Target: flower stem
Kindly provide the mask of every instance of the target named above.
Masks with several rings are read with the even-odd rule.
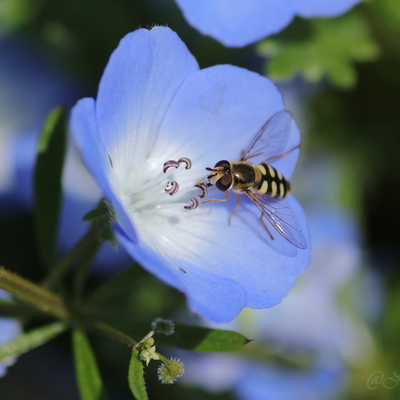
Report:
[[[129,336],[117,330],[106,324],[99,322],[94,321],[92,322],[85,322],[85,325],[90,328],[92,328],[105,334],[110,337],[114,338],[124,343],[130,347],[134,348],[137,344],[137,342]]]
[[[52,288],[59,282],[70,267],[86,250],[94,241],[99,240],[98,237],[99,231],[104,228],[104,223],[92,223],[91,226],[84,236],[78,241],[72,249],[68,252],[66,256],[59,261],[55,266],[52,271],[43,284],[48,289]]]
[[[50,314],[62,320],[67,320],[69,317],[69,312],[62,298],[55,294],[24,279],[0,266],[0,288],[5,290],[21,300],[38,308],[42,311]]]
[[[157,354],[162,362],[167,365],[169,360],[164,356],[161,354],[157,352],[156,354]]]

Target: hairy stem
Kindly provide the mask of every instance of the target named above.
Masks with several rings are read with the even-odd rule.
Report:
[[[137,342],[129,336],[120,331],[117,330],[106,324],[100,322],[96,322],[95,321],[91,322],[85,322],[85,326],[89,327],[87,328],[92,328],[105,334],[110,337],[114,338],[124,343],[130,347],[135,347],[137,344]]]
[[[46,289],[24,279],[0,266],[0,288],[5,290],[17,298],[40,309],[42,311],[50,314],[62,320],[67,320],[69,317],[69,312],[62,298]]]

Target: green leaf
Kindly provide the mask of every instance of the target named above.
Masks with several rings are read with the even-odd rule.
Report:
[[[85,303],[86,305],[90,305],[98,303],[103,303],[112,299],[119,296],[127,290],[131,290],[133,282],[137,279],[139,273],[137,268],[132,266],[125,269],[113,277],[109,279],[92,293],[86,300]]]
[[[75,370],[80,396],[82,400],[106,400],[107,398],[94,355],[91,348],[85,333],[81,329],[75,328],[72,333],[73,348],[75,363]]]
[[[15,357],[20,355],[40,346],[66,330],[67,326],[66,324],[59,322],[54,323],[38,328],[26,333],[11,341],[7,342],[0,346],[0,360],[10,357]]]
[[[170,336],[157,335],[156,342],[180,349],[202,352],[225,352],[238,350],[251,341],[243,335],[233,331],[209,328],[196,326],[182,325],[175,325],[175,333]]]
[[[287,31],[271,39],[267,39],[258,45],[257,49],[259,53],[270,58],[267,67],[267,74],[272,79],[278,80],[290,78],[300,72],[308,81],[315,83],[326,77],[336,86],[347,89],[355,85],[357,77],[354,62],[360,62],[371,61],[377,58],[379,54],[379,47],[370,34],[367,22],[362,14],[355,11],[338,18],[328,19],[315,19],[304,21],[297,19],[297,23]],[[306,31],[308,35],[298,36]]]
[[[129,366],[128,377],[129,386],[135,399],[140,400],[147,400],[148,398],[146,390],[145,382],[144,377],[144,370],[142,361],[139,358],[137,351],[133,350],[132,355]]]
[[[85,252],[79,261],[78,265],[75,269],[74,284],[74,297],[76,301],[80,301],[83,291],[86,279],[93,261],[101,245],[101,241],[95,241],[87,247]]]
[[[28,0],[2,0],[0,3],[0,15],[1,19],[2,31],[14,30],[22,25],[32,19],[35,14],[35,9],[33,3]]]
[[[64,109],[60,107],[52,111],[49,115],[44,125],[38,145],[37,157],[34,176],[35,227],[39,250],[44,264],[48,267],[53,264],[55,260],[57,231],[62,192],[62,173],[66,141],[66,117]]]

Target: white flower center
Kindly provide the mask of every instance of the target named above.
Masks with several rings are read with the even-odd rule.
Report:
[[[178,223],[184,219],[188,218],[188,211],[196,208],[200,203],[198,198],[203,198],[206,193],[206,189],[196,184],[196,180],[193,180],[193,175],[188,172],[192,165],[191,160],[184,157],[177,160],[169,160],[160,165],[161,170],[158,174],[146,165],[146,169],[140,170],[136,164],[133,170],[127,172],[123,175],[119,175],[118,183],[116,183],[115,188],[133,222],[138,228],[148,231],[158,227],[160,228],[166,224],[170,225]],[[199,192],[200,187],[203,193]]]

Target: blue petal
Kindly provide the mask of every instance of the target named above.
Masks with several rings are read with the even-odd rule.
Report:
[[[213,217],[215,221],[215,235],[210,235],[209,240],[220,244],[221,238],[229,245],[224,248],[225,254],[219,256],[225,259],[224,265],[230,265],[229,272],[246,288],[247,298],[247,306],[253,308],[265,308],[278,304],[287,294],[310,261],[311,257],[311,240],[304,214],[300,206],[293,196],[289,196],[287,200],[298,220],[307,242],[307,249],[301,250],[292,245],[269,225],[269,230],[274,238],[272,242],[264,227],[259,221],[260,213],[256,207],[246,198],[242,195],[240,208],[233,217],[230,225],[228,225],[228,219],[235,206],[235,200],[232,194],[230,201],[225,203],[212,203],[208,206],[213,209]]]
[[[231,321],[246,304],[246,293],[244,287],[234,279],[228,277],[212,271],[210,260],[203,262],[200,254],[200,260],[171,258],[159,253],[142,242],[134,243],[129,239],[117,224],[115,227],[116,234],[122,245],[142,266],[162,280],[170,285],[186,294],[189,306],[191,310],[201,315],[214,321],[221,322]],[[184,242],[180,244],[183,246],[189,244]],[[173,245],[178,251],[178,246]],[[214,262],[220,260],[218,257]],[[229,269],[229,265],[224,267]]]
[[[242,151],[248,146],[255,135],[268,119],[272,117],[275,113],[284,109],[282,95],[271,81],[257,74],[241,68],[228,65],[221,65],[202,70],[189,76],[182,85],[173,100],[164,119],[154,152],[165,154],[165,159],[185,156],[192,160],[194,169],[200,167],[198,179],[205,174],[204,167],[212,166],[221,159],[238,160]],[[294,170],[299,152],[297,151],[272,164],[278,168],[285,177],[289,178]],[[293,125],[285,151],[292,147],[300,142],[300,135],[297,127]],[[202,164],[197,165],[200,159]]]
[[[201,206],[203,213],[191,210],[186,220],[165,230],[161,227],[151,248],[142,242],[133,242],[117,227],[117,235],[125,249],[146,269],[164,281],[186,294],[190,308],[204,317],[217,322],[226,322],[232,320],[243,307],[261,308],[270,307],[280,302],[292,287],[295,281],[310,261],[311,253],[310,239],[304,216],[298,203],[292,198],[288,199],[299,220],[307,240],[308,246],[307,250],[300,250],[291,245],[277,233],[273,232],[275,239],[272,243],[267,233],[259,221],[259,213],[255,206],[244,199],[242,206],[233,219],[230,227],[227,218],[236,205],[233,198],[226,203],[213,203]]]
[[[127,35],[121,40],[118,48],[114,51],[104,72],[99,88],[97,100],[97,117],[100,134],[108,153],[119,163],[129,166],[133,159],[144,159],[148,154],[156,137],[154,133],[158,132],[168,106],[176,91],[188,75],[198,70],[197,62],[177,35],[169,29],[164,27],[156,27],[151,30],[141,29]],[[123,142],[126,146],[118,146],[119,153],[115,155],[113,151],[115,144]]]
[[[129,234],[132,240],[137,240],[136,232],[130,220],[120,202],[115,196],[110,186],[109,176],[112,175],[112,166],[110,162],[108,154],[101,139],[99,132],[96,118],[95,101],[91,98],[84,98],[77,103],[71,112],[70,123],[70,129],[84,162],[107,199],[113,204],[120,223]]]
[[[186,0],[176,0],[185,17],[192,26],[199,30],[202,34],[211,36],[223,43],[224,45],[234,47],[241,47],[257,41],[269,35],[277,33],[290,23],[295,13],[295,0],[204,0],[200,1]]]
[[[297,14],[305,18],[320,17],[334,17],[342,14],[346,12],[355,5],[357,4],[362,0],[323,0],[325,1],[317,0],[297,0]]]

